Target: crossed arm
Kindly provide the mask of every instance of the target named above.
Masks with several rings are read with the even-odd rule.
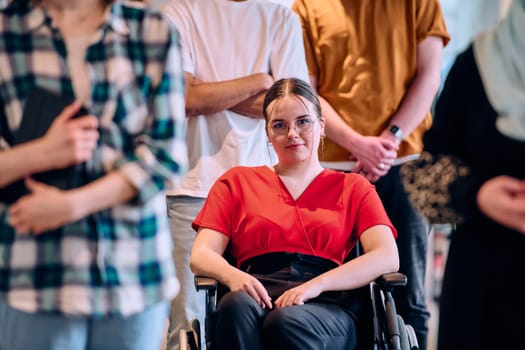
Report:
[[[262,104],[266,90],[273,84],[273,78],[269,75],[265,73],[258,73],[236,79],[218,82],[204,82],[198,81],[191,73],[185,72],[186,88],[186,114],[190,117],[205,114],[209,114],[219,112],[228,109],[249,117],[258,118],[262,118]]]
[[[387,226],[376,225],[363,232],[360,239],[363,248],[364,254],[340,266],[318,276],[298,286],[287,291],[275,300],[276,307],[281,307],[302,304],[308,300],[316,297],[323,292],[353,289],[364,286],[382,274],[397,271],[399,264],[397,248],[391,231]],[[190,262],[191,268],[194,273],[211,277],[226,285],[233,291],[244,291],[254,298],[263,308],[272,309],[272,301],[263,285],[254,277],[229,264],[222,256],[229,242],[228,237],[213,229],[201,228],[193,246]]]

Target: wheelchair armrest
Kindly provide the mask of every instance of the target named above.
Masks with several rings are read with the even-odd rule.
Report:
[[[214,328],[214,315],[216,311],[217,295],[218,288],[219,284],[217,280],[213,279],[213,278],[195,275],[194,278],[194,283],[197,291],[205,290],[206,307],[206,314],[204,327],[205,331],[205,339],[206,349],[212,349],[211,345],[213,336]],[[198,344],[200,345],[200,333],[199,338]],[[200,346],[196,348],[200,350]]]
[[[213,293],[217,291],[218,283],[218,281],[212,278],[201,276],[197,276],[197,274],[194,278],[194,283],[197,290],[197,291],[201,290],[205,290],[209,292]]]
[[[397,272],[391,272],[393,273],[389,273],[381,275],[380,277],[376,279],[375,283],[381,288],[391,288],[395,287],[404,286],[407,284],[407,278],[404,274]]]

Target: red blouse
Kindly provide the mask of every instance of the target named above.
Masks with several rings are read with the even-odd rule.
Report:
[[[193,229],[209,228],[222,233],[230,238],[232,253],[239,264],[249,258],[271,252],[294,252],[318,256],[341,264],[355,245],[362,232],[375,225],[389,225],[395,237],[397,233],[391,223],[373,186],[360,175],[343,173],[331,170],[323,170],[309,185],[297,200],[293,199],[277,174],[271,169],[265,166],[255,167],[239,167],[228,170],[214,185],[202,209],[193,222]]]

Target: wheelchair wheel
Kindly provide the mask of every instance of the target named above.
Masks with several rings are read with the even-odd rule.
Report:
[[[200,342],[200,325],[198,320],[193,320],[190,324],[190,330],[180,330],[179,334],[179,338],[180,350],[201,350],[200,347],[201,343]]]
[[[406,325],[407,333],[409,338],[410,348],[412,350],[417,350],[419,349],[419,345],[415,331],[411,325]]]
[[[193,334],[193,339],[190,339],[190,343],[194,343],[190,345],[192,345],[192,349],[199,350],[201,349],[201,334],[200,323],[198,319],[193,319],[190,324],[190,329],[192,336]]]
[[[409,342],[409,338],[407,330],[405,323],[403,319],[400,315],[397,315],[397,321],[399,329],[400,339],[401,350],[411,350],[411,347]]]

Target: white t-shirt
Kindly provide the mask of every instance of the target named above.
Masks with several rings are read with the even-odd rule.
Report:
[[[172,0],[163,7],[163,12],[166,17],[180,32],[183,55],[183,69],[201,82],[216,82],[230,80],[261,72],[270,74],[276,79],[294,77],[308,81],[301,27],[295,13],[285,6],[262,0],[250,0],[239,2],[224,0]],[[228,169],[237,165],[253,166],[258,165],[272,165],[277,159],[268,145],[265,130],[265,123],[263,119],[253,119],[228,110],[216,113],[187,118],[187,139],[190,167],[179,188],[168,193],[172,195],[187,195],[195,197],[206,197],[213,183]]]

